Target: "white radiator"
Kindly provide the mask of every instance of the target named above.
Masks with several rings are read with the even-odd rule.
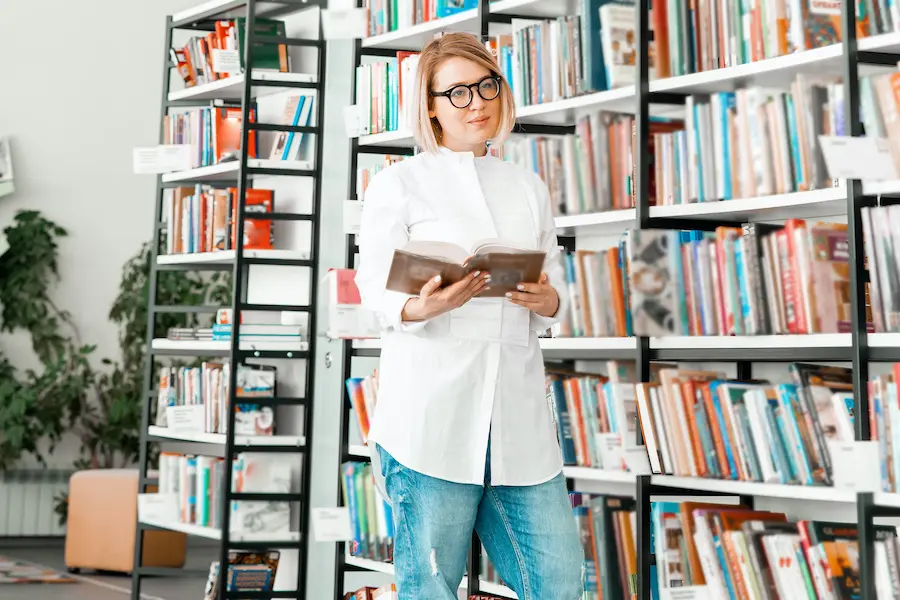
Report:
[[[67,470],[21,469],[0,473],[0,537],[57,536],[65,535],[65,527],[59,525],[59,518],[54,509],[55,503],[54,498],[68,489],[68,480],[73,471]]]

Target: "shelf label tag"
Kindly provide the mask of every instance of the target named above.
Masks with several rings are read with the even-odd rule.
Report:
[[[153,524],[161,524],[179,522],[180,518],[179,509],[179,495],[171,493],[140,493],[138,496],[138,518],[140,522],[149,522]]]
[[[363,201],[345,200],[343,204],[343,226],[345,234],[360,234],[360,229],[363,205]]]
[[[321,542],[336,542],[349,541],[353,539],[350,520],[349,511],[346,507],[327,507],[323,508],[313,508],[312,512],[314,536],[316,541]]]
[[[857,492],[876,492],[881,491],[882,483],[879,447],[877,441],[855,441],[853,442],[829,442],[828,446],[831,458],[834,487],[838,489],[849,490]]]
[[[212,67],[214,72],[219,73],[224,73],[232,75],[241,73],[241,64],[239,51],[232,49],[216,49],[212,49]]]
[[[868,137],[830,136],[820,135],[819,140],[830,177],[837,179],[857,179],[863,181],[886,181],[900,178],[892,155],[889,141],[885,139]]]
[[[206,429],[204,404],[198,405],[176,406],[170,406],[166,407],[166,425],[172,432],[185,433],[204,433]]]
[[[135,174],[158,174],[192,169],[191,145],[159,145],[148,147],[139,147],[133,148],[133,169]]]
[[[357,105],[344,106],[344,117],[345,131],[348,138],[353,138],[357,137],[361,134],[362,116],[361,106]]]
[[[322,10],[322,24],[323,36],[325,40],[348,39],[357,39],[367,37],[368,33],[368,11],[364,8],[349,8],[345,9],[328,9]]]
[[[596,433],[596,442],[602,464],[601,469],[606,470],[619,471],[623,470],[623,462],[621,436],[617,433]]]

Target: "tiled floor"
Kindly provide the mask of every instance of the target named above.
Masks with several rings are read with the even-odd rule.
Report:
[[[0,585],[0,600],[124,600],[130,598],[131,577],[126,575],[105,574],[101,575],[91,572],[81,572],[78,583],[70,584]],[[0,555],[36,563],[63,572],[65,571],[63,540],[4,540],[0,539]],[[206,577],[192,578],[156,578],[143,580],[142,590],[145,600],[193,600],[202,598]],[[215,547],[207,542],[190,540],[185,568],[206,571],[215,554]]]

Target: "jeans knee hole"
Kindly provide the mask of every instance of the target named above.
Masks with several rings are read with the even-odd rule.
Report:
[[[440,572],[437,559],[437,553],[436,548],[432,548],[430,554],[429,558],[431,567],[431,572],[432,576],[437,577],[440,575]]]

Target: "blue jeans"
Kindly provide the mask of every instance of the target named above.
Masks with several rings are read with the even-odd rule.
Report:
[[[580,600],[583,593],[584,552],[562,473],[549,482],[533,486],[490,486],[490,463],[488,458],[484,486],[454,483],[424,475],[401,465],[386,451],[377,445],[387,494],[392,505],[395,532],[394,547],[395,577],[399,600],[458,600],[457,590],[464,575],[472,530],[476,531],[492,562],[505,583],[517,593],[519,600]]]

